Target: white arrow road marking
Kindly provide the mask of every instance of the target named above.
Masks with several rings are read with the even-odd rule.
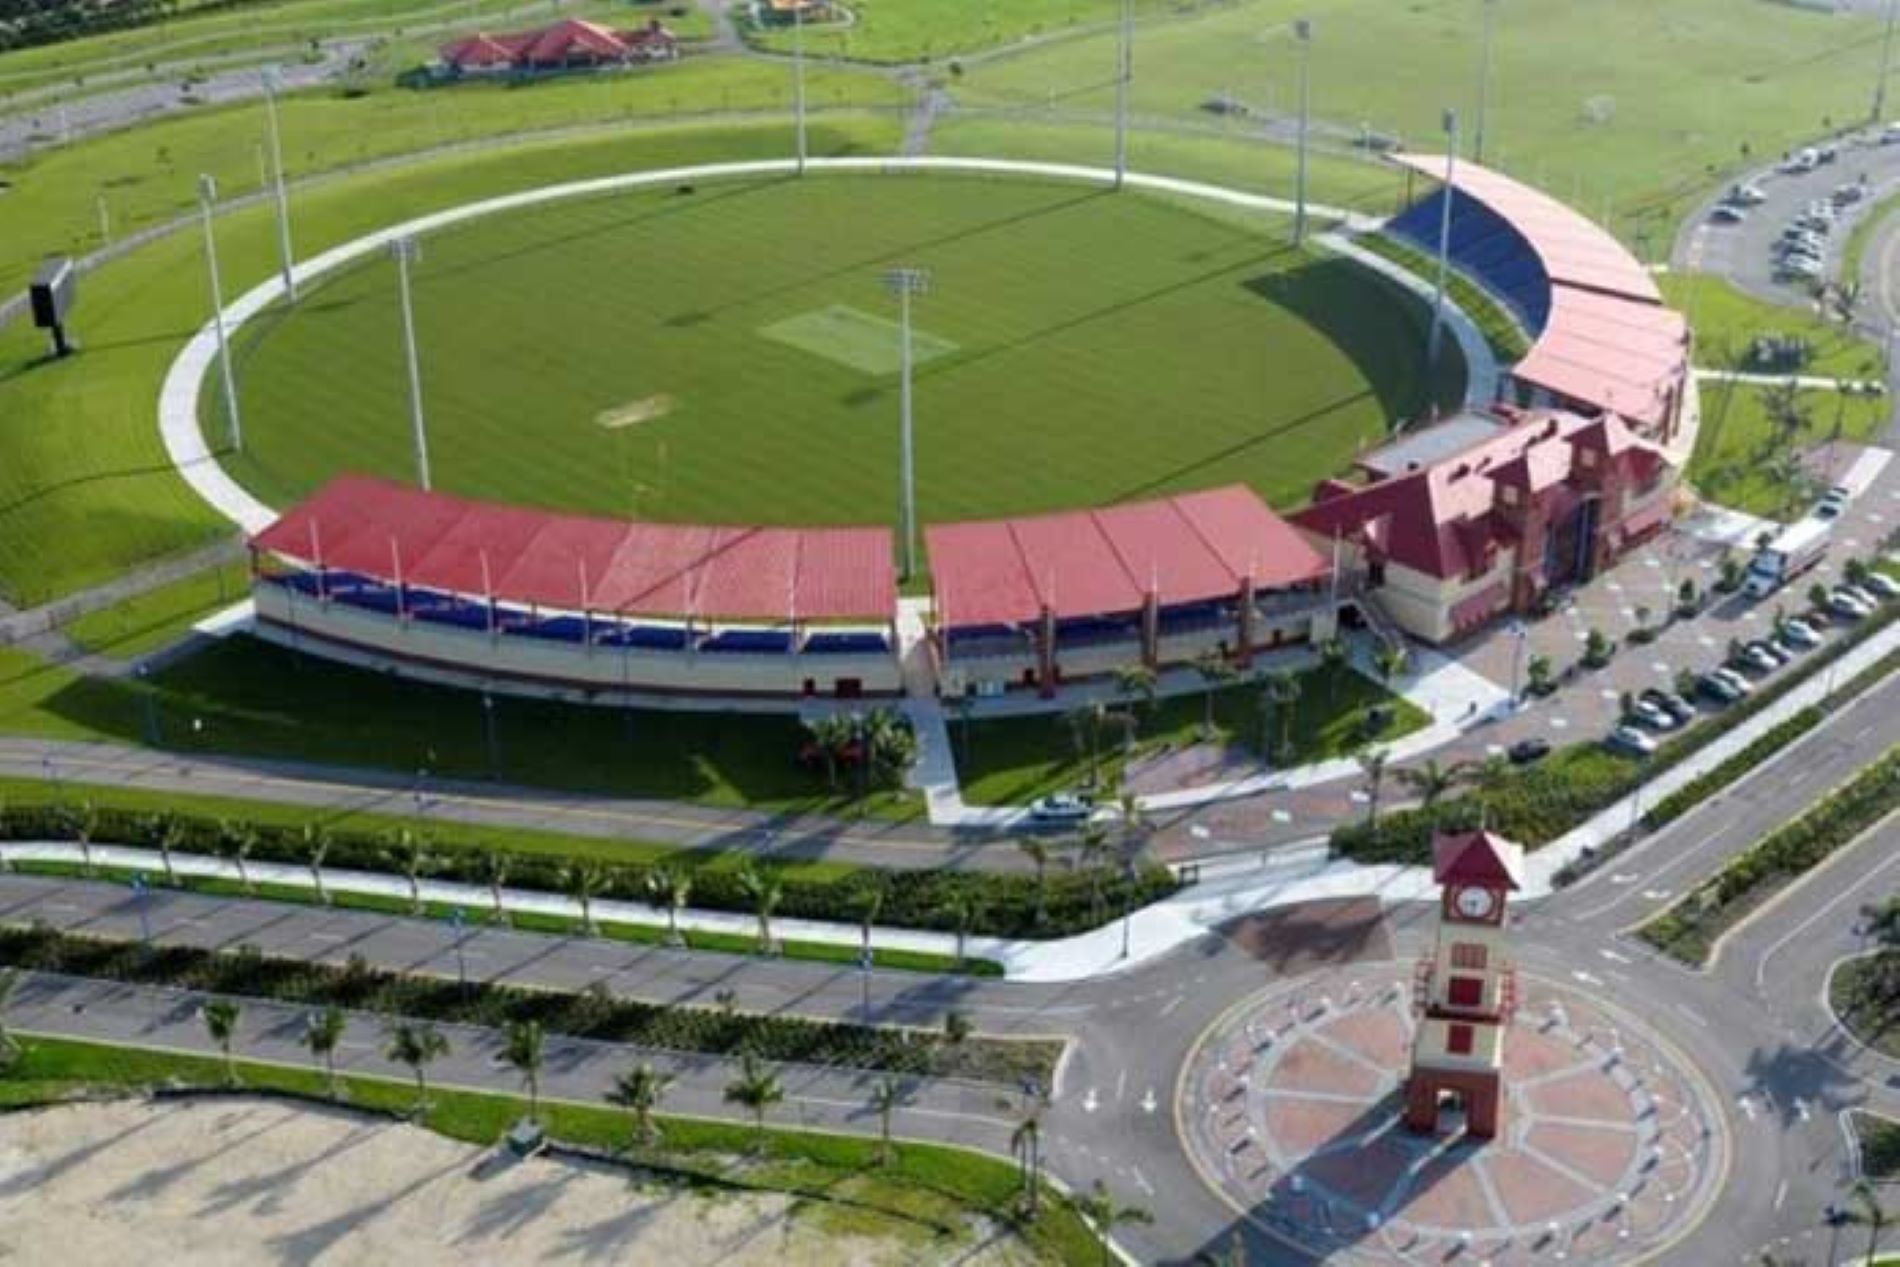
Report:
[[[1757,1110],[1750,1096],[1744,1094],[1738,1097],[1738,1105],[1743,1111],[1746,1117],[1752,1122],[1757,1119]]]
[[[1600,948],[1599,953],[1606,959],[1617,963],[1628,964],[1633,962],[1630,958],[1607,948]]]
[[[1812,1120],[1812,1111],[1810,1105],[1804,1100],[1797,1098],[1794,1102],[1794,1106],[1800,1119],[1804,1122]]]
[[[1664,889],[1649,889],[1642,891],[1641,895],[1644,899],[1652,901],[1662,901],[1670,896],[1672,890]]]
[[[1148,1087],[1139,1103],[1144,1113],[1151,1114],[1155,1112],[1158,1106],[1158,1102],[1154,1088]]]
[[[1093,1114],[1099,1106],[1098,1096],[1095,1087],[1090,1087],[1084,1094],[1082,1105],[1084,1111]]]
[[[1601,980],[1586,972],[1579,970],[1573,970],[1572,974],[1573,978],[1586,985],[1602,985]]]

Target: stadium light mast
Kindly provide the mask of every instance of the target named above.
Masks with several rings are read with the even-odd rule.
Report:
[[[898,268],[885,273],[886,288],[898,297],[900,309],[900,401],[901,405],[900,468],[901,528],[903,539],[903,579],[909,581],[917,572],[917,530],[915,506],[913,415],[913,360],[911,315],[913,298],[928,293],[931,279],[928,270],[914,268]]]
[[[1120,17],[1116,82],[1116,142],[1114,187],[1119,191],[1124,185],[1128,164],[1128,118],[1130,89],[1132,77],[1132,46],[1134,19],[1133,0],[1122,0]]]
[[[217,187],[214,178],[206,173],[198,177],[198,191],[201,210],[213,314],[229,437],[233,450],[240,453],[243,449],[242,426],[223,308],[220,277],[214,227],[214,221]]]
[[[1436,368],[1442,343],[1449,260],[1453,198],[1459,140],[1459,123],[1456,109],[1446,108],[1443,113],[1442,126],[1446,136],[1446,167],[1431,325],[1428,340],[1426,371],[1429,376]]]
[[[1900,0],[1887,0],[1886,15],[1879,72],[1872,104],[1871,121],[1878,122],[1883,118],[1886,112],[1887,83],[1891,72],[1896,22],[1900,15]]]
[[[803,4],[801,0],[793,5],[794,31],[794,96],[797,174],[803,175],[806,169],[808,154],[808,144],[806,120],[806,93],[803,30]]]
[[[1492,75],[1494,38],[1494,24],[1497,0],[1482,0],[1481,67],[1473,142],[1474,148],[1473,161],[1479,164],[1484,163],[1489,98]]]
[[[410,265],[420,258],[420,244],[413,236],[403,236],[391,243],[391,252],[397,264],[401,314],[407,369],[412,427],[418,482],[423,491],[430,491],[432,485],[423,406],[422,390],[417,345],[414,328],[410,278]]]
[[[293,268],[294,259],[292,247],[288,201],[277,105],[277,94],[281,87],[281,74],[276,66],[266,66],[261,73],[267,112],[275,204],[276,208],[281,275],[287,300],[294,303],[297,297]]]
[[[1297,146],[1296,210],[1293,236],[1295,245],[1302,244],[1307,230],[1308,148],[1310,113],[1310,63],[1313,29],[1309,19],[1295,19],[1293,30],[1299,49],[1299,110]]]

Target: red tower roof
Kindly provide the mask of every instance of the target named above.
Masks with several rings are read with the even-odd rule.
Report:
[[[1523,847],[1489,832],[1480,830],[1466,833],[1442,833],[1435,836],[1433,844],[1434,879],[1443,886],[1467,885],[1500,888],[1514,891],[1522,888]]]

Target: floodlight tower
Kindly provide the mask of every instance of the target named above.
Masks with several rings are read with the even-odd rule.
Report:
[[[1428,339],[1426,372],[1428,376],[1436,369],[1442,341],[1449,263],[1452,213],[1459,130],[1458,116],[1455,109],[1448,108],[1443,111],[1442,125],[1446,138],[1446,164],[1432,317]]]
[[[900,477],[901,529],[903,540],[903,579],[910,580],[917,572],[917,530],[915,506],[913,415],[913,360],[911,315],[913,297],[928,294],[931,279],[928,270],[916,268],[898,268],[885,273],[886,288],[898,297],[900,310],[900,363],[901,385]]]
[[[1294,36],[1299,49],[1299,108],[1297,154],[1296,211],[1293,237],[1295,245],[1302,243],[1307,230],[1308,148],[1310,113],[1310,62],[1312,38],[1312,23],[1301,17],[1294,22]]]
[[[806,96],[803,27],[803,2],[793,5],[794,31],[794,95],[797,173],[802,176],[805,172],[808,155],[808,144],[806,120]]]
[[[1473,161],[1482,165],[1485,157],[1485,146],[1488,115],[1488,102],[1492,75],[1495,15],[1498,0],[1482,0],[1481,67],[1473,143],[1474,147]]]
[[[201,211],[212,304],[229,438],[234,451],[242,453],[243,443],[241,420],[222,302],[221,285],[214,227],[214,220],[217,189],[214,178],[203,173],[198,179],[198,191]]]
[[[407,369],[411,416],[418,482],[423,491],[429,491],[432,485],[423,407],[422,390],[414,325],[410,280],[410,266],[420,258],[420,244],[413,236],[402,236],[391,243],[391,253],[397,264],[401,313]]]
[[[281,275],[287,301],[295,303],[297,295],[293,269],[294,261],[291,238],[288,201],[277,106],[277,94],[281,86],[281,73],[276,66],[266,66],[261,73],[267,111],[275,205],[276,205]]]
[[[1900,0],[1888,0],[1887,6],[1880,64],[1871,113],[1871,121],[1878,122],[1885,116],[1887,84],[1891,71],[1896,21],[1900,16]]]
[[[1116,76],[1116,143],[1114,187],[1119,190],[1123,187],[1128,165],[1128,118],[1130,89],[1132,78],[1132,45],[1134,21],[1133,0],[1122,0],[1119,28],[1118,61]]]

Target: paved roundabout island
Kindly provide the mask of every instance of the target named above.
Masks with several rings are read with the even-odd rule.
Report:
[[[1632,1018],[1597,999],[1539,978],[1521,978],[1521,1003],[1506,1040],[1506,1118],[1498,1139],[1480,1143],[1452,1133],[1413,1135],[1402,1125],[1403,1087],[1413,1029],[1413,983],[1401,965],[1370,965],[1315,974],[1264,992],[1230,1010],[1201,1037],[1180,1078],[1176,1105],[1182,1139],[1201,1178],[1268,1234],[1327,1261],[1520,1263],[1562,1261],[1636,1261],[1659,1254],[1698,1223],[1718,1190],[1727,1164],[1727,1130],[1703,1078],[1669,1044]]]

